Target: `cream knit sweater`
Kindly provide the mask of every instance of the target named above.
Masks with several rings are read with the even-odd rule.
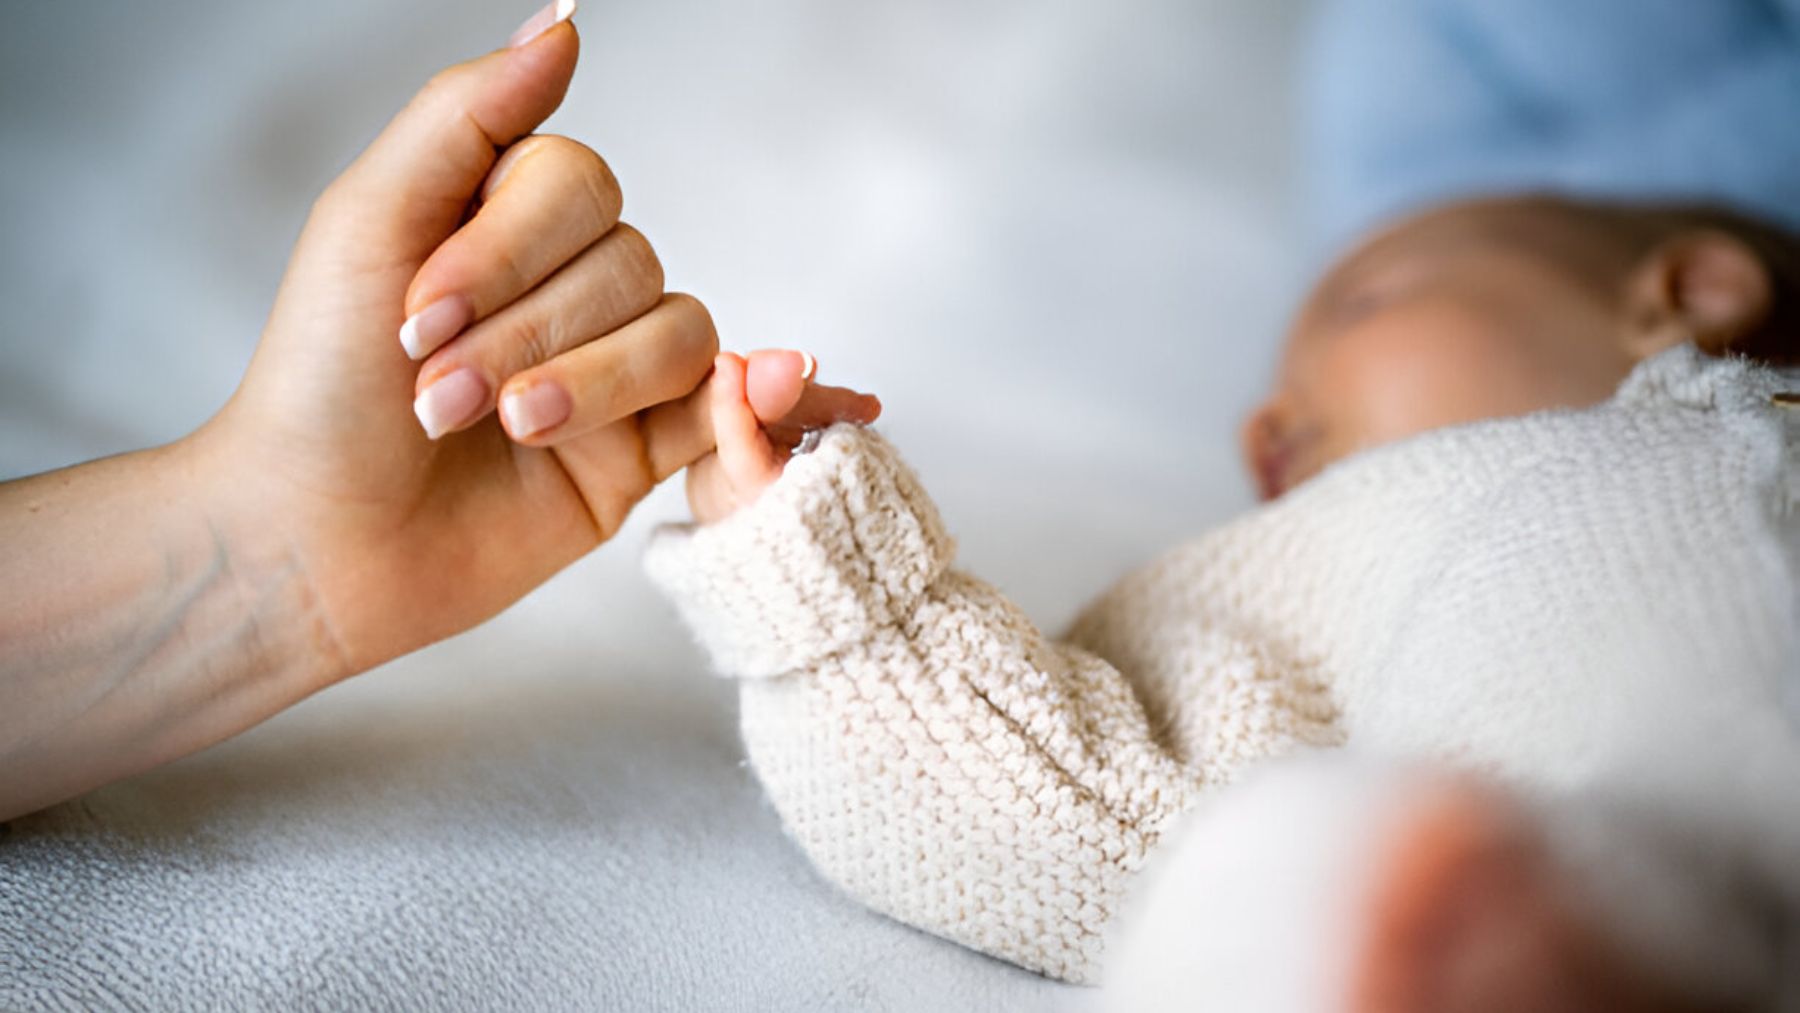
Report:
[[[1302,747],[1337,745],[1469,765],[1536,792],[1614,787],[1622,797],[1652,798],[1710,828],[1724,824],[1744,862],[1776,878],[1800,866],[1800,751],[1781,694],[1800,685],[1796,646],[1796,412],[1776,392],[1800,387],[1794,377],[1680,348],[1644,363],[1604,406],[1443,429],[1345,461],[1284,497],[1162,557],[1100,597],[1061,641],[1045,637],[994,588],[951,568],[953,543],[915,477],[876,433],[835,427],[755,503],[715,526],[664,528],[653,541],[646,563],[723,672],[743,679],[742,726],[749,754],[787,828],[823,873],[853,896],[900,920],[1060,979],[1095,980],[1103,932],[1125,889],[1173,818],[1255,761]]]

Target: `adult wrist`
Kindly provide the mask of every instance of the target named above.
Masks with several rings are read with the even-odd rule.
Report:
[[[279,463],[240,444],[209,426],[163,449],[169,460],[157,471],[171,483],[170,496],[185,504],[211,544],[211,563],[219,568],[220,590],[236,601],[241,620],[257,630],[257,657],[247,659],[264,671],[282,671],[302,696],[355,674],[321,596],[322,578],[310,546],[304,506],[282,490],[269,469]]]
[[[0,604],[0,742],[0,819],[36,809],[204,748],[247,729],[336,680],[346,671],[316,602],[309,576],[280,536],[281,526],[257,517],[256,489],[249,483],[234,483],[225,458],[214,456],[198,438],[0,485]]]

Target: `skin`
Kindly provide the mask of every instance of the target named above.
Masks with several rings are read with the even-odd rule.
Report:
[[[1586,407],[1606,399],[1639,361],[1679,342],[1693,340],[1712,353],[1793,345],[1793,334],[1775,343],[1758,330],[1772,308],[1769,272],[1745,242],[1700,220],[1648,211],[1600,210],[1544,198],[1510,198],[1451,205],[1400,223],[1358,248],[1325,274],[1294,320],[1270,396],[1247,417],[1241,435],[1244,459],[1262,497],[1271,500],[1335,462],[1360,451],[1439,427],[1548,409]]]
[[[714,523],[741,509],[777,480],[808,428],[789,424],[765,425],[761,419],[786,416],[801,393],[795,377],[807,367],[794,352],[760,352],[746,357],[725,351],[717,356],[704,394],[717,449],[688,468],[686,487],[690,506],[699,523]],[[880,413],[880,402],[871,395],[853,394],[860,412],[872,418]]]
[[[702,387],[719,345],[711,319],[696,299],[662,292],[662,270],[646,239],[618,221],[620,190],[602,158],[573,140],[530,134],[561,102],[580,48],[573,24],[537,22],[534,36],[438,74],[313,205],[253,360],[232,400],[200,430],[175,443],[0,485],[0,792],[0,820],[28,812],[213,744],[344,678],[484,621],[614,534],[632,507],[658,482],[713,450],[712,415]],[[806,381],[792,353],[755,356],[771,409],[757,421],[780,433],[876,415],[874,400]],[[480,381],[481,397],[434,439],[422,430],[413,399],[446,376],[465,368]],[[551,386],[567,408],[560,424],[511,433],[496,412],[509,393]],[[445,298],[461,309],[457,327],[414,361],[396,337],[406,318]]]

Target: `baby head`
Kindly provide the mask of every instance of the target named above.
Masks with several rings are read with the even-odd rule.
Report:
[[[1437,427],[1552,408],[1588,406],[1608,398],[1638,361],[1690,339],[1712,354],[1732,352],[1785,363],[1800,354],[1800,238],[1734,212],[1702,207],[1612,205],[1538,196],[1469,200],[1422,213],[1375,235],[1328,270],[1304,303],[1287,338],[1273,393],[1246,420],[1242,433],[1243,454],[1264,499],[1273,498],[1345,455]]]

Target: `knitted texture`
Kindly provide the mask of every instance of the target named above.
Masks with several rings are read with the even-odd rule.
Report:
[[[1800,752],[1778,696],[1799,681],[1793,455],[1800,414],[1772,396],[1796,378],[1681,347],[1643,363],[1606,405],[1444,429],[1347,459],[1301,487],[1129,575],[1082,614],[1063,643],[1049,641],[991,587],[949,568],[953,546],[930,502],[889,445],[873,432],[836,427],[752,505],[715,526],[665,528],[653,541],[646,563],[723,672],[744,677],[741,722],[748,752],[788,830],[827,877],[870,906],[926,930],[1062,979],[1091,982],[1099,971],[1102,932],[1128,883],[1173,818],[1255,761],[1302,747],[1335,745],[1472,766],[1530,793],[1609,789],[1623,805],[1668,809],[1671,822],[1710,836],[1709,861],[1728,855],[1799,899],[1800,831],[1793,809],[1767,800],[1800,797]]]
[[[1336,742],[1331,704],[1312,674],[1220,629],[1167,630],[1166,655],[1184,675],[1182,686],[1168,685],[1169,665],[1126,671],[1075,644],[1052,643],[992,587],[947,567],[953,548],[935,508],[890,445],[870,431],[838,426],[813,451],[790,462],[782,479],[754,504],[718,525],[661,532],[646,558],[651,575],[671,594],[722,672],[745,675],[741,717],[748,752],[788,830],[823,873],[859,900],[900,920],[1057,978],[1091,982],[1099,967],[1101,934],[1129,878],[1141,865],[1169,818],[1184,810],[1196,789],[1223,782],[1247,762],[1304,743]]]

